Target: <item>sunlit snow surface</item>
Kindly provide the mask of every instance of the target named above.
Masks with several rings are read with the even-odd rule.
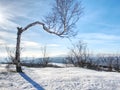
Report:
[[[46,90],[120,90],[120,73],[110,72],[105,72],[90,70],[79,68],[74,67],[62,68],[30,68],[24,67],[23,70],[27,76],[29,76],[31,80],[36,81],[34,82],[40,85],[40,86]],[[35,87],[35,85],[33,85],[28,81],[23,78],[19,73],[11,72],[7,72],[5,68],[4,70],[5,65],[0,65],[0,90],[37,90]]]

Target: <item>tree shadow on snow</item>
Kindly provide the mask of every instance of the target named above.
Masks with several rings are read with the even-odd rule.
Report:
[[[27,75],[24,73],[19,73],[24,79],[30,83],[38,90],[46,90],[43,88],[37,83],[33,80]]]

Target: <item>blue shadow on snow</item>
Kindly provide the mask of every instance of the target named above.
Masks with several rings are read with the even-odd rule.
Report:
[[[24,79],[30,83],[38,90],[46,90],[42,88],[39,84],[32,80],[29,76],[24,73],[19,73]]]

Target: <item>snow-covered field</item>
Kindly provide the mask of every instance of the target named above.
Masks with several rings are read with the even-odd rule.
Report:
[[[31,68],[23,67],[25,74],[21,74],[14,72],[10,72],[6,71],[5,66],[6,65],[0,65],[0,90],[120,90],[120,73],[112,72],[102,72],[98,71],[90,70],[79,68],[74,67],[62,68]]]

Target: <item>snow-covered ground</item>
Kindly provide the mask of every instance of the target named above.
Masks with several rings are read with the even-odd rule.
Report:
[[[74,67],[64,68],[29,68],[25,67],[23,68],[25,73],[26,74],[21,74],[11,71],[13,72],[10,72],[6,71],[5,66],[6,65],[0,65],[0,90],[43,90],[44,87],[44,90],[120,90],[120,73],[112,72],[102,72],[98,71],[90,70],[79,68]]]

